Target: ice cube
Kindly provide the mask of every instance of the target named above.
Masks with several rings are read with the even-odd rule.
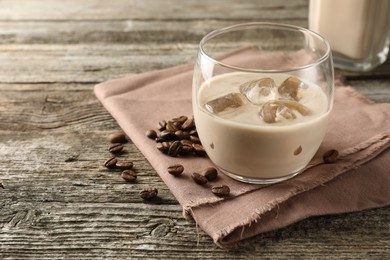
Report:
[[[276,85],[273,79],[269,78],[264,78],[260,79],[248,82],[245,83],[240,86],[240,92],[253,104],[257,105],[261,105],[275,98],[276,86]]]
[[[306,116],[310,115],[311,113],[310,109],[305,106],[302,104],[296,101],[290,100],[277,100],[275,102],[281,105],[283,105],[292,110],[295,110],[301,114],[301,115]]]
[[[219,97],[210,101],[205,104],[206,109],[210,112],[216,114],[222,113],[223,112],[227,112],[232,109],[241,107],[245,104],[243,95],[239,93],[229,93],[229,94]]]
[[[292,76],[288,78],[279,86],[278,91],[281,96],[285,98],[287,98],[298,101],[299,100],[298,93],[299,89],[302,88],[306,88],[306,85],[300,80],[296,77]]]
[[[260,115],[266,123],[274,123],[286,120],[292,120],[296,118],[295,110],[301,114],[301,115],[306,116],[311,114],[311,111],[307,107],[303,105],[298,102],[291,100],[274,100],[265,103],[260,111]]]
[[[260,111],[260,115],[266,123],[275,123],[276,121],[276,113],[279,106],[279,105],[273,102],[266,102],[262,107],[262,108]]]
[[[277,110],[276,113],[276,117],[275,121],[276,121],[292,120],[296,118],[296,116],[293,110],[289,108],[284,105],[280,105]]]

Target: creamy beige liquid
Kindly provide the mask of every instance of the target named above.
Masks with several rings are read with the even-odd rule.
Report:
[[[385,48],[390,26],[390,0],[310,0],[309,19],[309,29],[319,33],[328,40],[335,55],[341,54],[356,60],[364,60],[380,52]]]
[[[248,102],[231,113],[213,115],[205,108],[205,104],[211,100],[233,92],[240,92],[239,87],[242,83],[266,77],[248,73],[237,72],[214,77],[209,81],[204,82],[200,87],[198,93],[194,87],[193,97],[197,97],[197,101],[193,102],[193,108],[197,129],[203,145],[211,160],[219,167],[229,173],[247,178],[266,179],[287,176],[298,172],[308,164],[319,147],[324,137],[328,118],[328,102],[326,96],[318,86],[311,84],[306,84],[307,88],[299,92],[300,102],[312,111],[309,116],[299,116],[295,119],[273,123],[265,123],[259,115],[260,107]],[[289,75],[271,75],[278,86]]]

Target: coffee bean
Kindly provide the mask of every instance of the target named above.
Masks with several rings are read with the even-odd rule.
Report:
[[[125,143],[127,141],[126,138],[125,134],[122,132],[118,132],[111,134],[109,137],[110,142],[113,143]]]
[[[210,167],[206,168],[206,169],[202,171],[202,175],[206,177],[208,181],[212,181],[216,179],[218,175],[218,172],[216,168],[212,167]]]
[[[120,153],[123,150],[124,146],[120,143],[112,143],[114,144],[110,144],[109,148],[109,152],[116,154]]]
[[[132,170],[124,170],[121,175],[121,176],[125,181],[130,182],[134,182],[137,178],[137,174]]]
[[[182,130],[188,131],[192,130],[195,126],[195,122],[193,117],[189,118],[184,122],[182,126]]]
[[[323,161],[326,163],[333,163],[337,161],[339,154],[340,153],[336,150],[332,149],[333,150],[330,150],[324,153],[323,157]]]
[[[181,147],[182,146],[180,142],[181,141],[177,141],[173,142],[170,146],[168,150],[168,155],[174,157],[175,157],[180,153]]]
[[[181,155],[188,155],[192,153],[193,152],[193,148],[191,144],[191,146],[189,145],[182,145],[179,153]]]
[[[193,143],[201,144],[200,139],[198,137],[194,136],[193,137],[191,134],[190,139]]]
[[[194,129],[189,132],[190,135],[198,137],[198,133],[196,129]]]
[[[168,123],[164,120],[163,120],[159,122],[157,126],[157,129],[160,131],[162,131],[166,129],[166,124]]]
[[[201,144],[197,144],[193,143],[192,145],[196,154],[200,156],[205,156],[206,154],[206,152],[204,148]]]
[[[189,140],[190,139],[190,135],[188,131],[183,131],[183,134],[182,139]]]
[[[182,116],[175,118],[172,119],[173,122],[178,122],[182,124],[188,119],[188,117],[183,115]]]
[[[191,145],[193,144],[190,140],[182,139],[184,140],[180,140],[180,143],[183,145],[193,146]]]
[[[165,141],[162,137],[158,136],[155,138],[156,143],[157,142],[161,142]]]
[[[173,121],[173,125],[178,129],[181,129],[182,125],[182,123],[177,121]]]
[[[194,172],[191,176],[192,178],[197,184],[202,185],[206,184],[208,182],[207,178],[198,173]]]
[[[158,193],[158,190],[156,188],[152,187],[146,187],[148,188],[144,188],[141,192],[140,190],[140,197],[145,200],[149,200],[154,198],[157,197]]]
[[[147,130],[146,133],[145,133],[148,138],[153,139],[157,138],[157,134],[155,130]]]
[[[116,163],[116,167],[122,170],[125,170],[133,168],[133,162],[131,161],[119,161]]]
[[[161,130],[160,137],[167,141],[170,140],[176,139],[176,137],[174,133],[175,132],[170,132],[166,130],[163,130],[162,132]]]
[[[229,195],[230,191],[230,188],[226,185],[221,185],[217,186],[213,186],[211,190],[213,191],[211,192],[217,196],[221,197],[225,197]]]
[[[175,126],[172,121],[168,121],[166,127],[166,131],[170,132],[174,132],[173,133],[177,131],[178,130]]]
[[[156,144],[157,149],[164,153],[167,153],[169,149],[169,146],[165,146],[167,145],[163,144],[167,142],[160,142]]]
[[[115,168],[117,161],[118,160],[114,157],[113,157],[109,159],[104,162],[104,166],[108,168]]]
[[[182,140],[183,139],[183,135],[184,135],[182,130],[177,130],[176,132],[175,130],[175,135],[178,140]]]
[[[184,167],[180,164],[176,164],[169,166],[167,170],[168,170],[168,173],[172,174],[170,175],[178,176],[182,174],[184,170]]]

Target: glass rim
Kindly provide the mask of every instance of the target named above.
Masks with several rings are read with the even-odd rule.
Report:
[[[248,23],[242,23],[229,26],[214,30],[205,35],[202,39],[199,44],[199,50],[201,55],[205,57],[212,62],[220,66],[239,71],[261,73],[278,73],[298,71],[312,67],[324,62],[327,58],[331,58],[331,50],[330,45],[326,39],[319,34],[313,31],[303,27],[288,24],[268,22],[252,22]],[[245,27],[272,27],[281,29],[285,29],[302,32],[308,34],[317,38],[324,44],[326,50],[324,54],[308,64],[303,65],[285,69],[255,69],[245,68],[237,66],[227,64],[216,59],[210,56],[203,48],[207,42],[209,40],[217,36],[225,33],[231,31],[239,30]]]

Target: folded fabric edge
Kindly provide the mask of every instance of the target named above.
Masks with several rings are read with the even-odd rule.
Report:
[[[245,231],[245,227],[249,227],[253,224],[260,222],[263,215],[280,207],[278,206],[289,199],[302,193],[307,192],[321,185],[323,185],[344,173],[350,170],[358,167],[376,157],[376,156],[390,147],[390,134],[380,134],[354,147],[346,150],[341,153],[342,155],[343,164],[341,168],[333,169],[332,174],[329,174],[323,177],[308,187],[304,187],[303,184],[295,186],[295,189],[284,195],[257,209],[255,209],[253,213],[240,223],[226,227],[213,237],[215,243],[219,246],[223,248],[230,245],[224,243],[224,238],[228,237],[233,232],[238,229],[242,228],[242,240],[250,237],[244,237]],[[219,203],[222,203],[226,200],[222,199],[212,202],[208,201],[202,204],[187,205],[183,206],[183,215],[188,219],[192,217],[202,229],[201,221],[197,217],[195,212],[198,207],[217,207]],[[257,191],[258,190],[254,190],[241,194],[236,197],[246,195]],[[354,160],[351,160],[347,155],[354,155]],[[328,165],[322,163],[322,166],[329,166]],[[338,174],[333,174],[336,170]],[[355,153],[351,152],[354,150]]]
[[[345,151],[340,152],[340,160],[345,160],[347,161],[346,165],[342,168],[343,172],[348,171],[353,164],[357,166],[367,162],[372,159],[380,153],[390,147],[390,133],[382,133],[355,146],[344,150]],[[208,199],[201,200],[183,205],[183,216],[187,219],[192,219],[191,213],[194,208],[205,206],[212,206],[235,198],[236,197],[260,190],[267,187],[272,186],[272,185],[254,187],[254,189],[244,191],[238,195],[234,197],[222,198],[216,198],[212,200]],[[327,182],[331,180],[341,174],[341,172],[335,176],[330,174],[320,179],[312,184],[309,189],[301,188],[296,191],[304,192],[314,188]],[[325,163],[322,161],[318,161],[311,165],[307,170]],[[357,158],[355,160],[351,160],[347,157],[353,155]],[[359,152],[365,152],[362,155],[358,155]],[[267,207],[263,210],[267,211],[270,207]],[[299,193],[292,193],[293,196]],[[335,169],[332,171],[336,171],[339,169]],[[300,177],[298,175],[296,178]]]
[[[259,232],[255,234],[249,236],[245,236],[246,230],[245,228],[249,228],[253,225],[250,224],[237,227],[229,232],[220,233],[220,237],[213,240],[219,247],[227,249],[228,248],[232,248],[245,241],[247,241],[252,237],[259,235],[259,234],[274,231],[280,228],[266,228]],[[375,205],[364,206],[357,209],[353,209],[349,208],[346,210],[335,209],[331,211],[325,213],[313,214],[312,212],[308,214],[302,215],[296,218],[285,224],[282,228],[293,224],[303,220],[310,217],[339,214],[357,212],[364,210],[368,210],[378,208],[386,207],[390,205],[390,201],[388,200],[386,201],[377,201]],[[268,226],[273,220],[271,219],[276,219],[280,216],[279,212],[285,207],[284,204],[291,204],[291,200],[284,201],[265,213],[254,222],[251,223],[255,225],[260,225],[261,219],[270,223],[261,223],[264,226]],[[378,154],[390,153],[389,149],[386,149]],[[299,195],[305,195],[302,192],[292,199],[298,199]],[[326,188],[327,186],[325,183],[324,185],[315,188]],[[354,170],[356,171],[351,174],[356,174],[357,169],[353,169],[353,168],[347,171]],[[234,238],[234,233],[239,238]],[[336,180],[336,178],[330,181],[329,183]],[[382,191],[384,186],[382,184]],[[329,188],[332,184],[328,186]],[[341,177],[346,175],[342,175]]]
[[[252,222],[252,225],[244,225],[237,227],[230,232],[226,233],[227,232],[221,233],[220,239],[214,239],[215,244],[221,248],[226,249],[233,248],[240,244],[250,240],[252,238],[260,234],[274,231],[283,228],[283,227],[280,228],[268,229],[250,236],[245,236],[246,228],[250,228],[254,225],[260,225],[262,219],[272,218],[278,218],[280,208],[282,208],[284,203],[289,201],[283,201],[282,203],[278,204],[270,210],[266,212],[254,222]],[[348,213],[358,212],[363,210],[367,210],[385,207],[390,206],[390,201],[382,205],[374,205],[360,209],[351,210],[349,209],[342,212],[334,211],[336,212],[328,212],[325,214],[309,214],[302,216],[299,218],[295,219],[284,226],[285,227],[306,219],[310,217],[330,215],[334,215]],[[237,239],[231,239],[233,232],[240,233],[240,237]],[[267,225],[267,223],[261,223],[262,224]],[[301,195],[301,193],[297,195]]]

